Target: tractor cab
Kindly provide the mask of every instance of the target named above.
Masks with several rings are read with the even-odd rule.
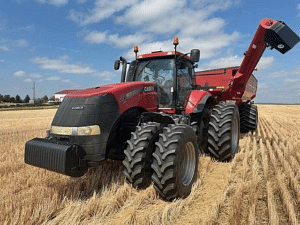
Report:
[[[134,51],[136,54],[136,59],[131,62],[126,76],[126,66],[124,60],[127,63],[125,59],[121,57],[120,59],[115,62],[115,69],[118,69],[121,59],[123,66],[122,77],[121,82],[125,82],[125,75],[126,77],[126,82],[137,81],[156,83],[156,87],[158,95],[158,101],[159,109],[176,109],[178,110],[183,109],[185,101],[193,88],[194,67],[195,67],[194,63],[199,61],[200,53],[199,49],[193,49],[189,54],[184,54],[176,51],[176,47],[178,44],[178,38],[174,38],[173,43],[175,46],[175,51],[158,51],[145,54],[137,55],[138,47],[134,45]],[[190,54],[190,57],[186,56]]]

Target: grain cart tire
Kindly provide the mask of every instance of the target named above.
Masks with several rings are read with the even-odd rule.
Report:
[[[239,147],[239,137],[240,131],[239,124],[240,126],[239,117],[239,111],[237,105],[230,105],[223,103],[219,103],[212,109],[211,118],[209,123],[208,140],[208,150],[211,156],[215,158],[219,161],[224,162],[230,161],[235,155],[238,151]]]
[[[254,131],[257,129],[258,123],[258,112],[257,107],[256,105],[248,104],[243,104],[239,106],[240,120],[240,132],[242,133],[246,133],[250,131]]]
[[[151,179],[152,171],[151,173],[152,154],[155,148],[155,142],[158,141],[158,134],[162,131],[161,124],[154,122],[146,122],[148,123],[143,123],[139,126],[136,126],[136,131],[131,133],[131,139],[127,141],[128,145],[124,152],[126,158],[123,160],[125,180],[127,183],[132,184],[133,187],[137,189],[144,189],[148,187],[151,183]]]
[[[205,105],[204,109],[201,114],[199,120],[191,123],[191,125],[197,137],[197,141],[200,155],[204,154],[208,154],[208,133],[210,117],[210,111],[208,107],[206,106]]]
[[[192,186],[197,176],[198,161],[199,157],[198,156],[197,138],[191,126],[183,125],[176,125],[172,124],[163,129],[163,133],[159,134],[159,139],[156,143],[155,151],[153,154],[153,162],[151,166],[153,170],[152,181],[153,179],[154,186],[161,198],[170,201],[177,198],[185,198],[190,194]]]

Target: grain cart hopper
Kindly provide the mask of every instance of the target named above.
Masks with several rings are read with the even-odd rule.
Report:
[[[136,59],[129,63],[122,57],[116,61],[114,67],[117,71],[122,63],[121,82],[77,91],[66,96],[56,113],[46,138],[35,138],[27,142],[25,146],[25,163],[75,177],[79,177],[86,173],[88,168],[97,166],[107,159],[123,160],[125,179],[134,187],[140,189],[147,188],[152,181],[161,198],[168,200],[185,197],[190,193],[192,185],[196,179],[199,153],[207,153],[221,161],[230,161],[238,151],[240,128],[243,133],[257,128],[257,108],[249,103],[256,95],[257,82],[252,73],[267,46],[274,48],[282,53],[286,52],[299,42],[299,37],[287,26],[282,22],[264,18],[260,23],[253,40],[240,67],[227,68],[194,73],[195,63],[199,61],[200,53],[199,49],[194,49],[188,54],[177,52],[178,38],[174,38],[173,43],[175,47],[174,51],[161,51],[138,55],[138,49],[135,45]]]

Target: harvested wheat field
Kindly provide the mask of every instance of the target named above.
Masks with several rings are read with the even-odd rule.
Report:
[[[91,170],[84,176],[80,178],[72,178],[42,169],[27,165],[23,162],[24,146],[26,141],[36,136],[44,137],[55,113],[56,109],[0,112],[0,224],[256,224],[298,224],[300,220],[299,216],[300,206],[300,179],[298,175],[300,171],[300,106],[292,106],[260,105],[259,110],[259,128],[254,134],[248,133],[240,138],[240,151],[231,163],[221,163],[213,161],[208,157],[202,157],[199,163],[198,179],[194,186],[191,194],[188,198],[171,202],[167,202],[160,200],[152,186],[142,191],[137,191],[124,182],[121,163],[109,161],[99,168]]]

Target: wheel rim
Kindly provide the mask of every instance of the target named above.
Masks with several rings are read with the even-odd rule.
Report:
[[[231,142],[232,148],[232,154],[235,154],[237,151],[239,139],[239,126],[238,126],[239,124],[238,117],[235,117],[232,124],[232,130],[231,135],[232,133],[232,144]]]
[[[183,159],[181,163],[181,178],[183,185],[188,186],[191,182],[194,176],[195,170],[196,164],[195,166],[196,161],[195,148],[193,143],[191,142],[189,142],[185,144],[185,148],[183,156]]]

